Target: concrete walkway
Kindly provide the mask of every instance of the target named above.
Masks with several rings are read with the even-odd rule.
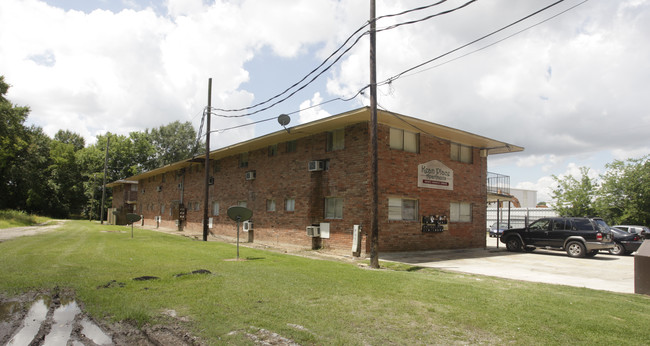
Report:
[[[506,251],[503,243],[496,248],[496,238],[488,238],[487,242],[488,246],[484,249],[432,251],[388,253],[379,253],[380,260],[400,262],[418,266],[436,268],[444,270],[492,276],[510,279],[564,285],[625,293],[634,293],[634,256],[613,256],[603,251],[593,258],[572,258],[562,251],[543,250],[537,249],[532,253],[514,253]]]

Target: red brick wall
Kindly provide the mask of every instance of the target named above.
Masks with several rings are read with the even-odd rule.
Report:
[[[210,215],[213,219],[212,233],[235,237],[237,224],[226,216],[227,208],[245,200],[253,213],[255,240],[283,244],[311,247],[312,239],[306,235],[305,226],[322,222],[330,222],[330,239],[321,239],[324,247],[351,251],[353,225],[361,224],[365,233],[370,232],[370,193],[369,130],[367,122],[345,127],[345,150],[326,151],[327,133],[320,133],[297,140],[297,152],[287,153],[286,143],[278,143],[278,153],[270,158],[267,148],[249,153],[249,163],[247,168],[239,168],[239,154],[218,160],[218,172],[210,170],[215,182],[210,187]],[[480,158],[478,148],[473,151],[474,164],[450,161],[450,143],[426,134],[420,134],[420,153],[412,153],[389,149],[389,127],[380,125],[378,129],[379,157],[379,251],[394,251],[480,247],[485,245],[486,158]],[[155,225],[154,216],[162,215],[162,227],[176,227],[176,221],[171,217],[172,201],[180,202],[182,174],[178,171],[166,173],[164,184],[161,175],[139,180],[138,212],[144,215],[146,225]],[[420,221],[388,221],[388,197],[418,198],[419,215],[442,214],[449,216],[450,201],[472,203],[472,223],[449,223],[449,230],[441,233],[421,233]],[[202,231],[204,185],[204,169],[202,164],[197,163],[185,170],[183,198],[187,210],[187,220],[184,224],[184,232],[200,235]],[[454,191],[449,191],[417,187],[417,165],[438,159],[454,171]],[[324,220],[324,201],[325,197],[343,197],[343,219]],[[329,171],[309,172],[307,166],[311,160],[329,160]],[[295,198],[295,212],[285,211],[285,198]],[[212,215],[212,200],[220,203],[219,215]],[[268,212],[266,204],[269,199],[275,200],[276,211]],[[256,180],[245,180],[245,172],[256,170]],[[366,240],[363,251],[369,252],[369,244]],[[164,213],[159,212],[161,204],[165,205]],[[156,192],[156,186],[162,186],[162,191]],[[199,210],[193,209],[199,202]]]
[[[380,125],[378,129],[379,183],[379,251],[399,251],[485,247],[485,233],[486,181],[487,163],[486,158],[480,157],[478,149],[473,149],[473,163],[469,164],[450,160],[450,143],[427,134],[420,134],[420,153],[412,153],[399,150],[391,150],[389,146],[389,127]],[[424,215],[450,215],[450,202],[472,203],[472,222],[456,222],[448,224],[448,230],[440,233],[422,233],[420,219]],[[452,170],[454,175],[453,191],[418,187],[418,165],[433,160],[439,160]],[[398,221],[388,220],[388,197],[397,197],[418,199],[418,221]],[[371,248],[367,243],[367,252]]]

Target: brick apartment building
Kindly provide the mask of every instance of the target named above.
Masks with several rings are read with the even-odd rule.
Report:
[[[211,233],[228,236],[236,236],[236,224],[226,214],[228,207],[236,205],[244,206],[253,211],[254,241],[311,247],[316,239],[322,247],[343,250],[352,250],[355,225],[360,226],[362,239],[360,253],[369,253],[370,212],[371,208],[370,109],[365,107],[283,130],[210,152],[209,216]],[[378,110],[378,135],[379,251],[392,251],[471,248],[485,247],[487,155],[523,151],[521,147],[403,115]],[[138,193],[135,212],[143,215],[145,225],[175,228],[191,234],[202,235],[205,175],[204,156],[178,162],[110,184],[115,192],[133,189],[132,182],[137,181]],[[114,193],[113,207],[124,209],[127,204],[124,193]],[[320,237],[310,237],[305,229],[311,225],[320,227]]]

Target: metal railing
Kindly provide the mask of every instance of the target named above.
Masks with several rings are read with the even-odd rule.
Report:
[[[510,194],[510,177],[505,175],[489,172],[487,172],[487,192],[495,194]]]

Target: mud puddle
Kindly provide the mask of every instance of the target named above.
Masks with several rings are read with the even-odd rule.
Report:
[[[128,322],[124,321],[111,324],[100,324],[83,311],[83,306],[76,302],[73,291],[56,288],[50,292],[31,292],[15,297],[8,297],[0,293],[0,345],[28,345],[32,346],[45,345],[151,345],[202,345],[201,341],[185,331],[183,318],[172,318],[169,324],[164,326],[153,326],[145,325],[141,329]]]
[[[112,338],[96,324],[83,315],[81,309],[75,300],[67,299],[62,299],[58,296],[38,295],[31,302],[29,297],[20,297],[12,300],[0,302],[0,343],[13,346],[26,345],[64,345],[68,344],[79,345],[113,345]],[[30,306],[25,314],[22,306]]]

